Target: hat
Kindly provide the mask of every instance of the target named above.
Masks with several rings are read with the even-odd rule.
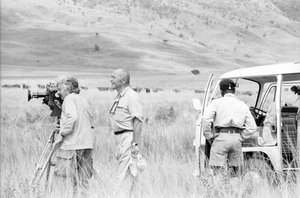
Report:
[[[219,83],[220,88],[222,91],[229,90],[235,90],[236,85],[235,84],[231,79],[223,79],[222,81],[221,79],[220,85]]]
[[[293,93],[296,94],[300,95],[300,86],[292,86],[291,89],[291,91],[295,92]]]
[[[129,167],[131,172],[134,177],[135,177],[140,173],[144,171],[147,166],[147,162],[145,160],[141,155],[139,152],[136,157],[131,157],[131,163]]]

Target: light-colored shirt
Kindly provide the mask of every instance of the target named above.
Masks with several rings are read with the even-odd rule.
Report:
[[[89,106],[87,101],[82,95],[72,93],[65,97],[62,106],[62,110],[60,122],[60,132],[64,137],[63,142],[60,149],[67,150],[89,149],[93,149],[93,132],[91,126],[91,115]]]
[[[250,111],[248,106],[243,102],[239,100],[231,93],[226,93],[224,97],[213,100],[207,107],[202,118],[202,123],[204,135],[207,139],[213,138],[213,134],[211,131],[211,126],[216,127],[235,127],[239,128],[244,129],[241,133],[243,138],[248,138],[252,136],[255,132],[257,128],[255,121]]]
[[[113,132],[121,131],[126,130],[133,130],[133,119],[136,118],[142,122],[143,120],[142,103],[140,98],[137,93],[128,86],[124,89],[122,93],[117,95],[115,98],[115,102],[110,111],[111,124]]]

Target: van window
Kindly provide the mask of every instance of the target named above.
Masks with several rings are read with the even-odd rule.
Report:
[[[237,79],[239,80],[233,79],[231,79],[235,82],[237,82],[236,92],[235,94],[236,98],[240,99],[240,100],[245,102],[249,107],[252,106],[254,107],[256,102],[259,89],[259,84],[255,82],[243,79]],[[222,97],[221,94],[220,90],[218,88],[218,90],[214,98],[214,99]]]
[[[290,84],[290,83],[288,84],[283,84],[282,87],[281,102],[281,106],[297,106],[296,102],[298,99],[298,95],[294,93],[291,89],[294,86],[300,86],[300,84],[299,83],[295,84]],[[266,98],[262,106],[262,110],[267,111],[268,111],[272,103],[275,102],[276,89],[276,85],[269,85],[265,87],[270,87],[268,92],[266,96]],[[267,88],[266,91],[268,90]]]
[[[282,88],[282,94],[281,98],[282,102],[285,106],[295,106],[299,105],[299,97],[295,92],[291,91],[291,89],[293,86],[297,86],[300,87],[300,83],[296,83],[298,84],[284,84]]]
[[[276,91],[276,87],[275,85],[271,85],[271,87],[269,83],[267,86],[264,87],[267,87],[266,90],[263,91],[269,91],[266,94],[267,94],[264,102],[262,106],[262,110],[266,111],[267,112],[271,106],[272,103],[275,102]],[[269,90],[268,89],[269,87]]]

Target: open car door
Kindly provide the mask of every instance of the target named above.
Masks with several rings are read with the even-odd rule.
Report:
[[[192,175],[197,176],[202,172],[204,172],[205,168],[205,163],[206,159],[205,152],[205,146],[206,140],[204,136],[203,135],[203,128],[201,124],[202,117],[205,109],[208,104],[208,101],[211,88],[213,81],[214,74],[211,74],[208,80],[205,88],[205,92],[203,97],[202,104],[201,103],[199,99],[193,99],[193,105],[195,109],[199,111],[199,115],[196,124],[195,138],[193,144],[195,147],[195,152],[197,160],[197,168]]]

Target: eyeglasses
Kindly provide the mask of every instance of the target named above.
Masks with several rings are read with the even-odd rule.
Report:
[[[115,112],[119,103],[119,99],[118,101],[115,101],[111,108],[109,112],[111,114],[115,114]]]

